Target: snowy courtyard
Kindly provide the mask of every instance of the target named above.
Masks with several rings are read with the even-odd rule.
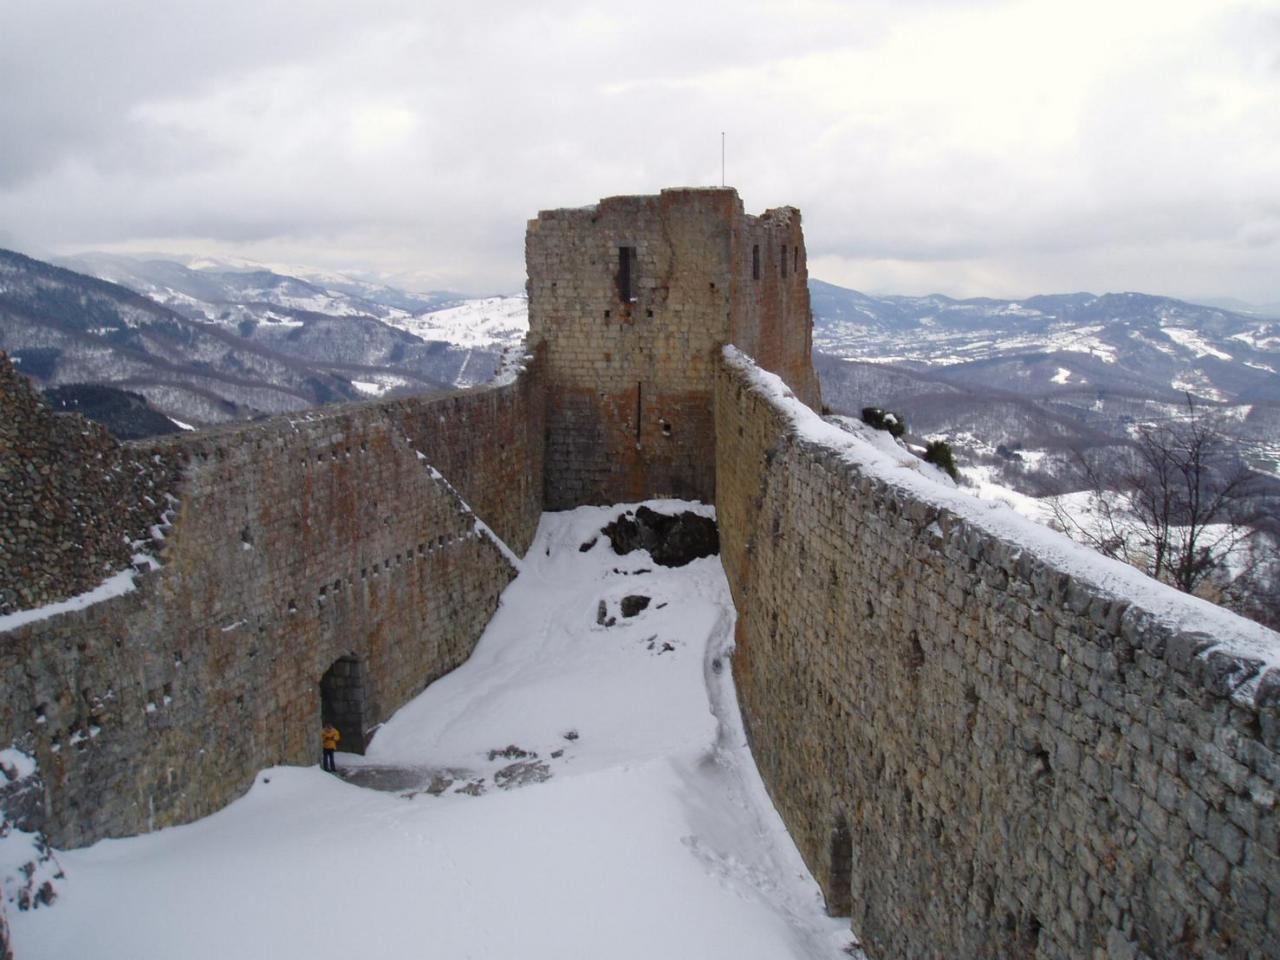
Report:
[[[338,753],[338,778],[315,767],[264,769],[246,795],[215,815],[189,825],[56,854],[64,875],[54,906],[10,914],[18,960],[187,958],[610,958],[838,958],[851,952],[847,920],[827,918],[820,894],[768,799],[746,745],[732,680],[733,605],[718,556],[674,568],[658,567],[644,550],[618,556],[600,530],[626,508],[585,507],[543,517],[535,541],[470,660],[407,704],[377,731],[365,757]],[[711,514],[710,507],[667,500],[649,506]]]

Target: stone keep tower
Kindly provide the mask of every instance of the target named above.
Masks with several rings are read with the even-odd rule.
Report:
[[[811,323],[806,260],[799,210],[785,207],[748,217],[735,189],[665,189],[659,195],[612,197],[586,208],[545,211],[529,223],[526,240],[531,339],[545,345],[547,399],[545,509],[666,496],[713,501],[715,496],[714,377],[717,350],[733,342],[765,368],[778,373],[804,402],[817,408],[820,394],[811,361]]]

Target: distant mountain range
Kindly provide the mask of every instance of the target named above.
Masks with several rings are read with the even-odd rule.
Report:
[[[332,278],[333,287],[267,270],[93,254],[64,261],[99,277],[5,251],[0,251],[0,344],[27,374],[46,387],[73,384],[109,385],[144,397],[149,405],[181,423],[196,426],[302,409],[312,405],[391,393],[451,389],[490,379],[505,345],[521,335],[510,323],[511,305],[501,300],[477,303],[449,294],[414,294],[349,279]],[[80,409],[92,414],[92,395],[80,399]],[[487,321],[493,337],[475,333]],[[453,343],[448,334],[459,326],[465,327]]]
[[[449,293],[416,294],[339,275],[311,271],[283,274],[261,265],[200,258],[141,258],[109,253],[91,253],[56,259],[57,265],[127,287],[190,318],[236,326],[247,320],[263,323],[288,322],[296,312],[333,316],[368,317],[383,320],[406,317],[461,303],[466,297]]]
[[[527,330],[527,305],[522,297],[467,298],[450,292],[414,292],[343,275],[195,258],[93,254],[63,259],[58,266],[0,250],[0,346],[43,385],[106,384],[133,392],[176,421],[197,426],[380,394],[453,388],[483,382],[492,375],[502,351],[519,343]],[[948,437],[968,457],[992,457],[996,448],[1049,450],[1109,443],[1128,435],[1135,424],[1170,415],[1191,395],[1234,416],[1249,439],[1248,454],[1261,469],[1277,469],[1280,447],[1280,320],[1145,294],[1062,294],[1012,300],[872,296],[812,279],[815,359],[828,405],[855,414],[864,406],[879,405],[903,412],[916,435]],[[142,425],[135,400],[115,399],[114,407]],[[96,402],[91,391],[76,396],[78,410]]]
[[[1088,385],[1097,390],[1121,389],[1155,398],[1177,399],[1188,391],[1208,401],[1240,403],[1280,401],[1280,322],[1167,298],[1134,293],[1096,295],[1083,293],[1034,297],[1021,301],[983,299],[953,300],[943,296],[874,298],[815,280],[811,285],[817,349],[829,355],[919,369],[941,366],[950,381],[988,387],[1028,381],[1015,387],[1020,394],[1032,389],[1061,392]]]
[[[1033,297],[1019,301],[984,299],[955,300],[944,296],[878,298],[811,280],[816,358],[827,404],[853,413],[874,404],[903,412],[916,434],[946,437],[972,455],[991,455],[996,447],[1050,449],[1097,445],[1128,436],[1136,424],[1173,415],[1190,396],[1238,421],[1246,453],[1258,468],[1275,473],[1280,455],[1280,321],[1167,298],[1134,293],[1096,295],[1085,293]]]

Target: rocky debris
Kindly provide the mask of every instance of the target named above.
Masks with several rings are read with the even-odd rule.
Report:
[[[643,642],[647,650],[652,651],[656,651],[656,655],[660,655],[664,653],[673,651],[676,649],[674,645],[666,641],[662,641],[660,645],[656,634],[647,638]]]
[[[693,560],[719,554],[719,539],[715,521],[687,510],[674,516],[660,513],[642,505],[633,513],[629,511],[602,529],[617,554],[624,555],[636,549],[647,549],[656,564],[669,567],[683,566]]]
[[[572,729],[563,734],[563,739],[570,741],[575,741],[580,738],[577,729]]]
[[[378,765],[363,764],[358,766],[344,766],[339,768],[337,775],[344,781],[353,785],[385,792],[398,792],[408,790],[419,792],[424,783],[434,783],[436,779],[443,775],[439,772],[426,770],[420,767],[412,766]],[[447,778],[451,783],[453,778]]]
[[[93,589],[110,574],[129,568],[136,548],[151,552],[160,546],[149,542],[162,526],[182,463],[172,450],[162,456],[157,448],[120,444],[101,426],[73,413],[53,413],[34,386],[16,370],[9,358],[0,351],[0,486],[5,490],[0,502],[0,614],[43,606]]]
[[[432,796],[440,796],[451,786],[456,782],[453,777],[447,775],[442,773],[437,773],[432,777],[431,781],[425,789],[425,792]]]
[[[580,545],[579,550],[582,554],[588,552],[595,546],[598,541],[598,538],[594,537],[592,539]]]
[[[622,616],[625,618],[631,618],[636,616],[648,607],[652,599],[642,595],[628,595],[623,598],[620,605]]]
[[[548,780],[552,775],[549,767],[544,761],[536,760],[524,760],[512,764],[499,770],[494,776],[495,783],[500,789],[509,790]]]
[[[475,777],[470,771],[451,768],[434,769],[412,766],[366,764],[341,770],[340,777],[354,785],[389,792],[397,792],[407,800],[423,794],[438,797],[448,792],[472,796],[481,796],[486,792],[485,777]],[[492,749],[487,752],[488,761],[507,760],[516,761],[499,769],[492,777],[497,788],[508,790],[550,779],[552,775],[548,762],[540,760],[536,752],[524,749],[514,744]],[[577,731],[569,731],[564,737],[571,740],[577,738]],[[552,752],[553,759],[563,757],[564,749]]]
[[[513,744],[500,749],[491,749],[487,755],[490,762],[500,758],[511,759],[537,758],[537,753],[532,751],[526,751]]]
[[[598,605],[596,623],[601,626],[612,627],[616,622],[616,618],[608,615],[608,607],[605,600],[601,600]]]

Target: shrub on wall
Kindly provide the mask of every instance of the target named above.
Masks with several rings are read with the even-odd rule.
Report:
[[[924,461],[933,464],[946,472],[954,479],[958,479],[958,471],[956,466],[952,449],[947,442],[940,440],[934,440],[927,444],[924,455]]]
[[[871,406],[862,408],[862,421],[876,429],[888,431],[895,438],[902,436],[906,429],[906,420],[901,414],[884,410],[878,407]]]

